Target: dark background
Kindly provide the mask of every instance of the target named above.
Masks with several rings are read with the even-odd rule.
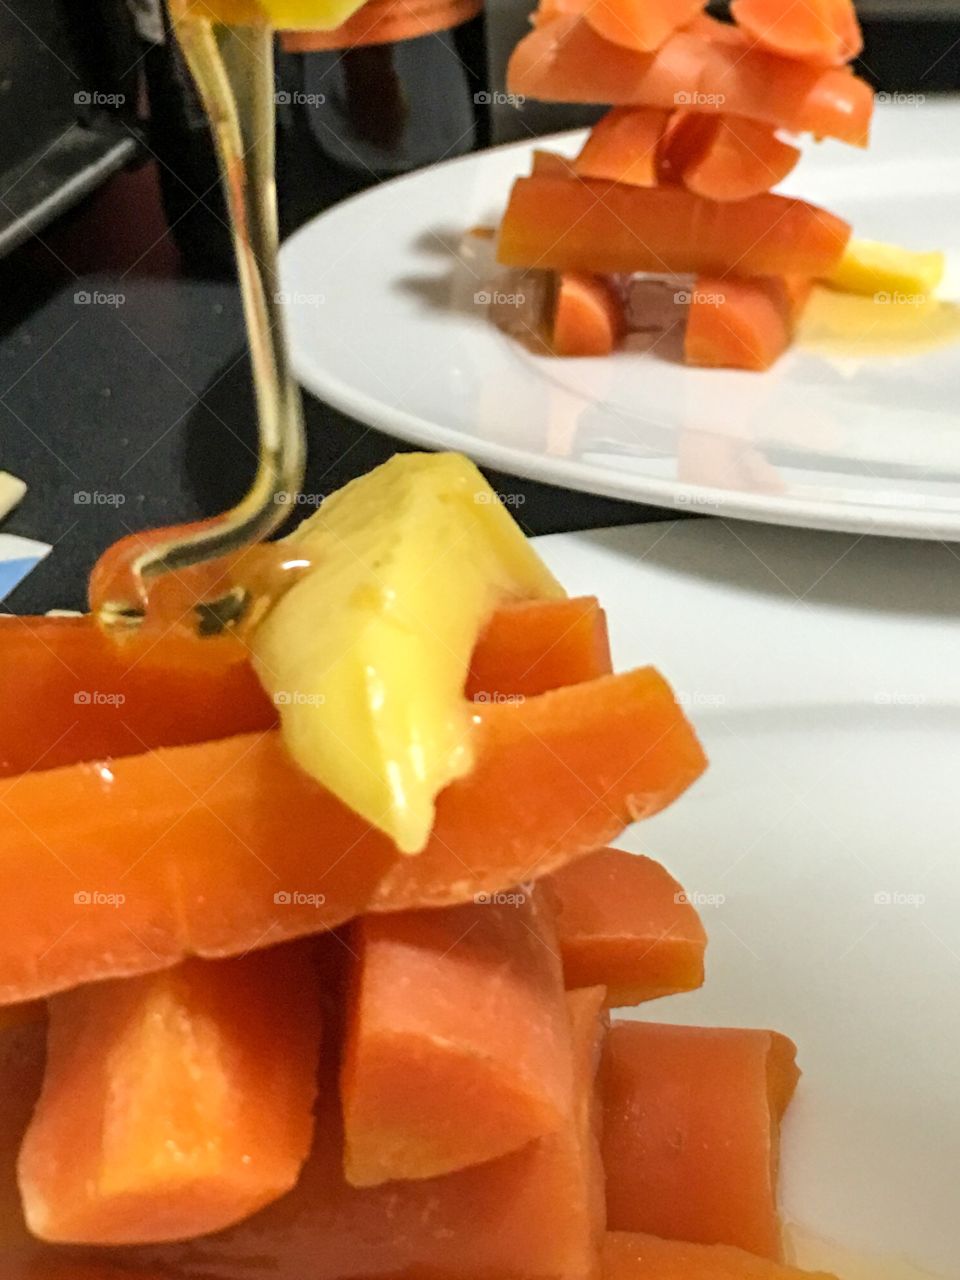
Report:
[[[135,101],[142,50],[116,42],[107,49],[95,37],[97,21],[112,22],[112,0],[84,10],[82,29],[72,30],[59,0],[0,5],[0,249],[8,251],[0,261],[0,467],[26,479],[31,492],[2,529],[55,544],[50,557],[0,606],[20,613],[83,605],[86,574],[99,553],[114,539],[136,529],[214,514],[240,498],[253,472],[254,421],[238,294],[211,250],[209,271],[195,254],[186,267],[167,223],[160,186],[177,196],[178,217],[218,218],[216,192],[179,179],[140,126],[141,104]],[[871,0],[861,6],[867,36],[861,70],[881,89],[928,93],[960,88],[960,4],[950,0]],[[307,398],[310,461],[305,491],[324,494],[391,455],[397,443]],[[664,518],[666,512],[493,475],[496,488],[525,495],[518,514],[529,532],[537,533]],[[92,83],[123,90],[134,111],[79,110],[73,98]],[[313,174],[312,200],[318,211],[352,185],[332,170]],[[121,296],[116,305],[77,303],[78,292]],[[32,235],[24,229],[23,217],[47,202],[46,214]]]

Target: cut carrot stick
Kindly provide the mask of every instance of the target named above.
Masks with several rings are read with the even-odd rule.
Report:
[[[580,177],[626,183],[642,187],[651,187],[657,184],[657,153],[670,116],[669,111],[653,108],[613,108],[592,130],[573,166]]]
[[[774,278],[748,280],[725,277],[698,277],[691,301],[684,343],[685,362],[694,366],[762,371],[771,367],[790,345],[793,327],[792,306],[783,282]]]
[[[603,1280],[838,1280],[824,1273],[803,1271],[724,1245],[708,1246],[661,1239],[653,1236],[624,1232],[609,1232],[605,1239],[603,1261]]]
[[[552,339],[553,352],[559,356],[584,357],[609,355],[614,349],[624,329],[623,311],[621,301],[610,281],[587,272],[562,272],[557,283]]]
[[[40,1093],[46,1053],[47,1022],[43,1019],[4,1026],[0,1033],[0,1163],[0,1258],[5,1259],[16,1250],[30,1248],[32,1240],[25,1226],[16,1176],[16,1162],[21,1143]]]
[[[429,911],[362,917],[352,928],[348,944],[355,957],[341,1085],[345,1138],[345,1175],[354,1186],[374,1186],[393,1179],[430,1178],[499,1157],[560,1128],[570,1105],[571,1076],[568,1019],[561,966],[550,910],[529,887],[491,896],[489,901]]]
[[[800,159],[800,150],[780,140],[770,125],[736,116],[711,116],[694,112],[685,112],[671,133],[663,154],[663,160],[671,175],[694,193],[717,201],[740,201],[770,190],[788,176]]]
[[[563,177],[576,177],[575,163],[570,158],[548,150],[538,148],[534,150],[532,154],[531,173]]]
[[[0,777],[92,760],[136,754],[161,746],[175,746],[273,727],[277,713],[252,670],[245,647],[228,638],[202,638],[174,629],[163,634],[107,633],[90,617],[9,617],[0,621]],[[468,697],[486,689],[527,696],[610,672],[604,616],[595,600],[557,600],[502,606],[477,640]]]
[[[505,607],[495,613],[479,638],[471,661],[466,690],[466,697],[480,701],[495,701],[502,696],[532,696],[609,674],[612,669],[606,614],[593,596],[546,601],[531,601]]]
[[[516,179],[500,231],[497,256],[502,263],[512,266],[615,274],[639,272],[724,274],[735,270],[742,275],[819,275],[822,264],[839,262],[850,235],[850,227],[842,219],[802,201],[766,193],[735,204],[716,203],[675,187],[645,188],[534,176]]]
[[[605,1046],[602,1073],[605,1118],[603,1146],[607,1181],[608,1224],[611,1230],[641,1232],[694,1243],[731,1245],[774,1260],[781,1258],[780,1224],[776,1210],[780,1122],[799,1079],[794,1046],[786,1037],[766,1031],[688,1027],[636,1022],[615,1023]]]
[[[704,768],[704,755],[669,686],[651,668],[604,678],[516,702],[475,705],[475,769],[441,793],[433,835],[422,855],[407,857],[291,763],[276,730],[120,759],[24,775],[0,783],[5,830],[0,859],[0,1003],[12,1003],[99,979],[157,970],[193,954],[217,958],[329,928],[367,910],[385,911],[454,904],[546,874],[617,836],[629,821],[660,811],[690,785]]]
[[[784,4],[782,0],[734,0],[730,11],[737,24],[758,44],[779,54],[818,65],[837,66],[856,58],[863,48],[862,32],[852,0],[805,0],[799,4]]]
[[[510,92],[545,101],[604,102],[617,106],[646,106],[667,109],[688,108],[713,114],[731,114],[758,120],[777,128],[831,137],[859,146],[866,146],[874,101],[871,87],[845,69],[815,67],[728,39],[718,40],[686,32],[677,32],[655,54],[643,54],[616,45],[598,35],[584,18],[568,14],[533,30],[516,46],[507,69]]]
[[[201,640],[174,630],[160,637],[114,636],[105,632],[90,617],[8,618],[0,622],[0,776],[56,767],[86,759],[135,754],[160,745],[174,746],[267,727],[275,722],[275,711],[249,664],[244,650],[226,638]]]
[[[333,1079],[321,1081],[315,1147],[295,1191],[256,1217],[219,1236],[149,1251],[135,1251],[130,1259],[184,1280],[240,1276],[247,1280],[349,1280],[379,1276],[456,1277],[460,1280],[555,1280],[590,1280],[598,1274],[604,1227],[603,1177],[597,1141],[598,1109],[595,1103],[595,1071],[602,1035],[602,992],[584,991],[569,994],[574,1088],[562,1129],[506,1156],[440,1178],[399,1182],[363,1189],[351,1188],[343,1178],[338,1097]],[[455,1118],[466,1127],[471,1123],[471,1114],[459,1112]]]
[[[320,1001],[311,951],[296,945],[214,964],[194,961],[158,975],[92,985],[51,1000],[48,1057],[41,1096],[21,1149],[18,1174],[27,1224],[34,1235],[46,1241],[111,1245],[178,1240],[218,1231],[245,1218],[292,1189],[310,1149],[320,1047]]]
[[[567,987],[605,986],[610,1007],[631,1005],[702,986],[706,935],[698,915],[676,880],[657,861],[615,849],[604,849],[572,863],[549,878]]]

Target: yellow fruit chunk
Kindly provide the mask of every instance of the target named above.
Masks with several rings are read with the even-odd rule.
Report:
[[[838,265],[826,280],[833,288],[862,295],[889,294],[889,301],[898,302],[932,294],[942,281],[945,269],[945,255],[940,252],[916,252],[881,242],[853,239],[849,244]]]
[[[362,6],[365,0],[170,0],[171,13],[175,18],[194,17],[236,26],[269,26],[281,30],[325,30],[339,26]]]
[[[470,705],[463,692],[473,646],[488,617],[503,599],[556,597],[564,595],[500,500],[471,462],[457,454],[402,454],[333,495],[287,542],[312,563],[309,570],[280,600],[252,636],[255,669],[279,708],[284,740],[294,759],[349,807],[392,838],[402,853],[422,850],[433,826],[435,797],[450,782],[472,768]]]

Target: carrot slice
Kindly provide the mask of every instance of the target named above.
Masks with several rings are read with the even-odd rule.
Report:
[[[624,47],[643,52],[655,51],[677,30],[693,20],[705,8],[706,0],[594,0],[585,8],[585,17],[597,33],[606,39]]]
[[[361,913],[453,904],[543,875],[615,837],[629,821],[658,812],[696,779],[706,762],[692,729],[662,676],[649,667],[506,704],[475,705],[476,765],[471,775],[450,785],[439,798],[435,829],[424,853],[408,858],[289,761],[277,731],[158,751],[140,756],[25,775],[0,783],[5,833],[0,855],[0,1003],[12,1003],[94,980],[160,969],[193,954],[217,958],[329,928]]]
[[[722,274],[735,270],[742,275],[820,275],[822,264],[839,262],[850,236],[850,226],[840,218],[799,200],[766,193],[735,204],[708,201],[678,187],[647,188],[533,176],[516,179],[499,233],[498,256],[502,263],[513,266],[616,274],[637,272]]]
[[[703,12],[707,0],[542,0],[531,18],[533,26],[543,26],[557,17],[573,15],[583,16],[601,37],[618,45],[640,52],[651,52],[660,48],[673,33],[680,29],[686,29],[706,16]]]
[[[684,343],[684,356],[688,364],[704,367],[762,371],[771,367],[790,345],[793,325],[791,302],[783,282],[774,278],[747,280],[730,278],[699,277],[691,301]]]
[[[273,727],[277,713],[248,663],[245,647],[227,637],[201,639],[174,628],[162,634],[117,634],[105,632],[90,616],[81,618],[9,617],[0,620],[0,777],[96,759],[132,755],[161,746],[175,746]],[[610,672],[604,615],[593,598],[503,605],[494,615],[477,641],[468,696],[484,690],[531,695]]]
[[[135,754],[159,745],[175,746],[271,726],[276,714],[241,648],[228,639],[212,638],[203,641],[174,630],[159,638],[134,635],[118,638],[103,631],[90,617],[46,618],[7,618],[0,622],[0,777],[94,758]]]
[[[788,176],[800,159],[800,150],[780,140],[771,125],[735,116],[710,116],[694,112],[686,112],[671,133],[663,154],[663,160],[673,177],[694,193],[717,201],[740,201],[770,190]]]
[[[780,1122],[799,1078],[794,1045],[785,1037],[769,1031],[688,1027],[636,1022],[615,1023],[605,1045],[602,1073],[605,1118],[603,1146],[607,1181],[608,1224],[611,1230],[640,1232],[697,1243],[731,1245],[777,1261],[782,1256],[776,1194]]]
[[[657,180],[657,153],[671,113],[654,108],[614,108],[594,127],[573,166],[580,177],[626,183],[642,187],[656,186]]]
[[[572,177],[577,176],[573,160],[561,154],[538,148],[534,150],[532,154],[531,173],[563,177]]]
[[[570,1103],[571,1078],[568,1021],[561,966],[549,909],[527,888],[491,896],[489,901],[436,910],[363,917],[352,928],[348,944],[355,956],[341,1086],[345,1136],[345,1175],[354,1186],[373,1186],[392,1179],[428,1178],[495,1158],[560,1128]]]
[[[703,984],[706,935],[697,913],[677,881],[656,860],[615,849],[605,849],[589,855],[553,874],[547,882],[553,897],[565,979],[567,987],[605,986],[610,1007],[631,1005],[696,988]]]
[[[557,285],[552,341],[553,351],[560,356],[581,357],[609,355],[613,351],[624,328],[622,305],[611,283],[603,278],[582,272],[565,272],[560,275]]]
[[[863,48],[863,36],[852,0],[806,0],[801,4],[784,4],[782,0],[734,0],[730,10],[736,23],[760,45],[782,55],[817,65],[838,66],[856,58]]]
[[[724,1245],[709,1246],[660,1239],[653,1236],[626,1232],[609,1232],[605,1239],[603,1259],[603,1280],[838,1280],[822,1272],[813,1273],[758,1257],[739,1249]]]
[[[609,674],[612,670],[606,615],[594,596],[558,600],[525,602],[505,607],[495,613],[480,636],[472,657],[466,690],[466,697],[479,701],[496,701],[502,698],[528,697]]]
[[[219,1230],[241,1220],[291,1190],[310,1151],[320,1045],[320,1003],[310,951],[294,946],[212,964],[195,960],[159,975],[91,985],[51,1000],[48,1057],[42,1093],[21,1149],[18,1172],[26,1222],[34,1235],[47,1241],[117,1245],[182,1239]]]
[[[609,103],[615,106],[646,106],[666,109],[689,108],[713,114],[732,114],[765,122],[773,127],[831,137],[862,147],[867,143],[873,106],[873,90],[845,69],[815,67],[728,39],[717,40],[689,32],[677,32],[654,54],[644,54],[616,45],[598,35],[585,19],[567,14],[531,31],[515,48],[508,66],[509,92],[546,101]]]
[[[580,991],[567,995],[571,1021],[573,1092],[560,1129],[508,1155],[438,1178],[397,1182],[374,1188],[352,1188],[342,1173],[339,1108],[334,1080],[321,1081],[316,1144],[295,1191],[254,1218],[221,1235],[149,1251],[136,1251],[130,1260],[160,1267],[163,1274],[191,1280],[212,1276],[242,1276],[247,1280],[348,1280],[377,1276],[455,1276],[463,1280],[515,1280],[517,1276],[585,1280],[597,1274],[604,1229],[603,1175],[599,1154],[595,1074],[603,1031],[602,991]],[[466,1127],[471,1123],[470,1113],[458,1112],[456,1119]]]

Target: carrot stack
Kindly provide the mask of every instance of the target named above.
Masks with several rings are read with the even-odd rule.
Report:
[[[532,32],[513,50],[507,84],[513,94],[548,101],[612,103],[571,165],[551,167],[541,159],[530,176],[517,179],[500,228],[498,257],[506,266],[555,272],[552,348],[558,355],[602,355],[613,350],[624,327],[607,277],[637,273],[694,277],[694,286],[678,289],[678,304],[688,307],[684,359],[691,365],[759,370],[769,368],[791,343],[798,314],[796,280],[829,279],[845,256],[851,229],[842,219],[804,202],[770,194],[798,163],[800,152],[781,132],[835,138],[855,146],[867,146],[874,92],[847,67],[863,45],[852,0],[820,0],[788,9],[776,0],[736,0],[731,26],[708,17],[700,0],[541,0]]]

